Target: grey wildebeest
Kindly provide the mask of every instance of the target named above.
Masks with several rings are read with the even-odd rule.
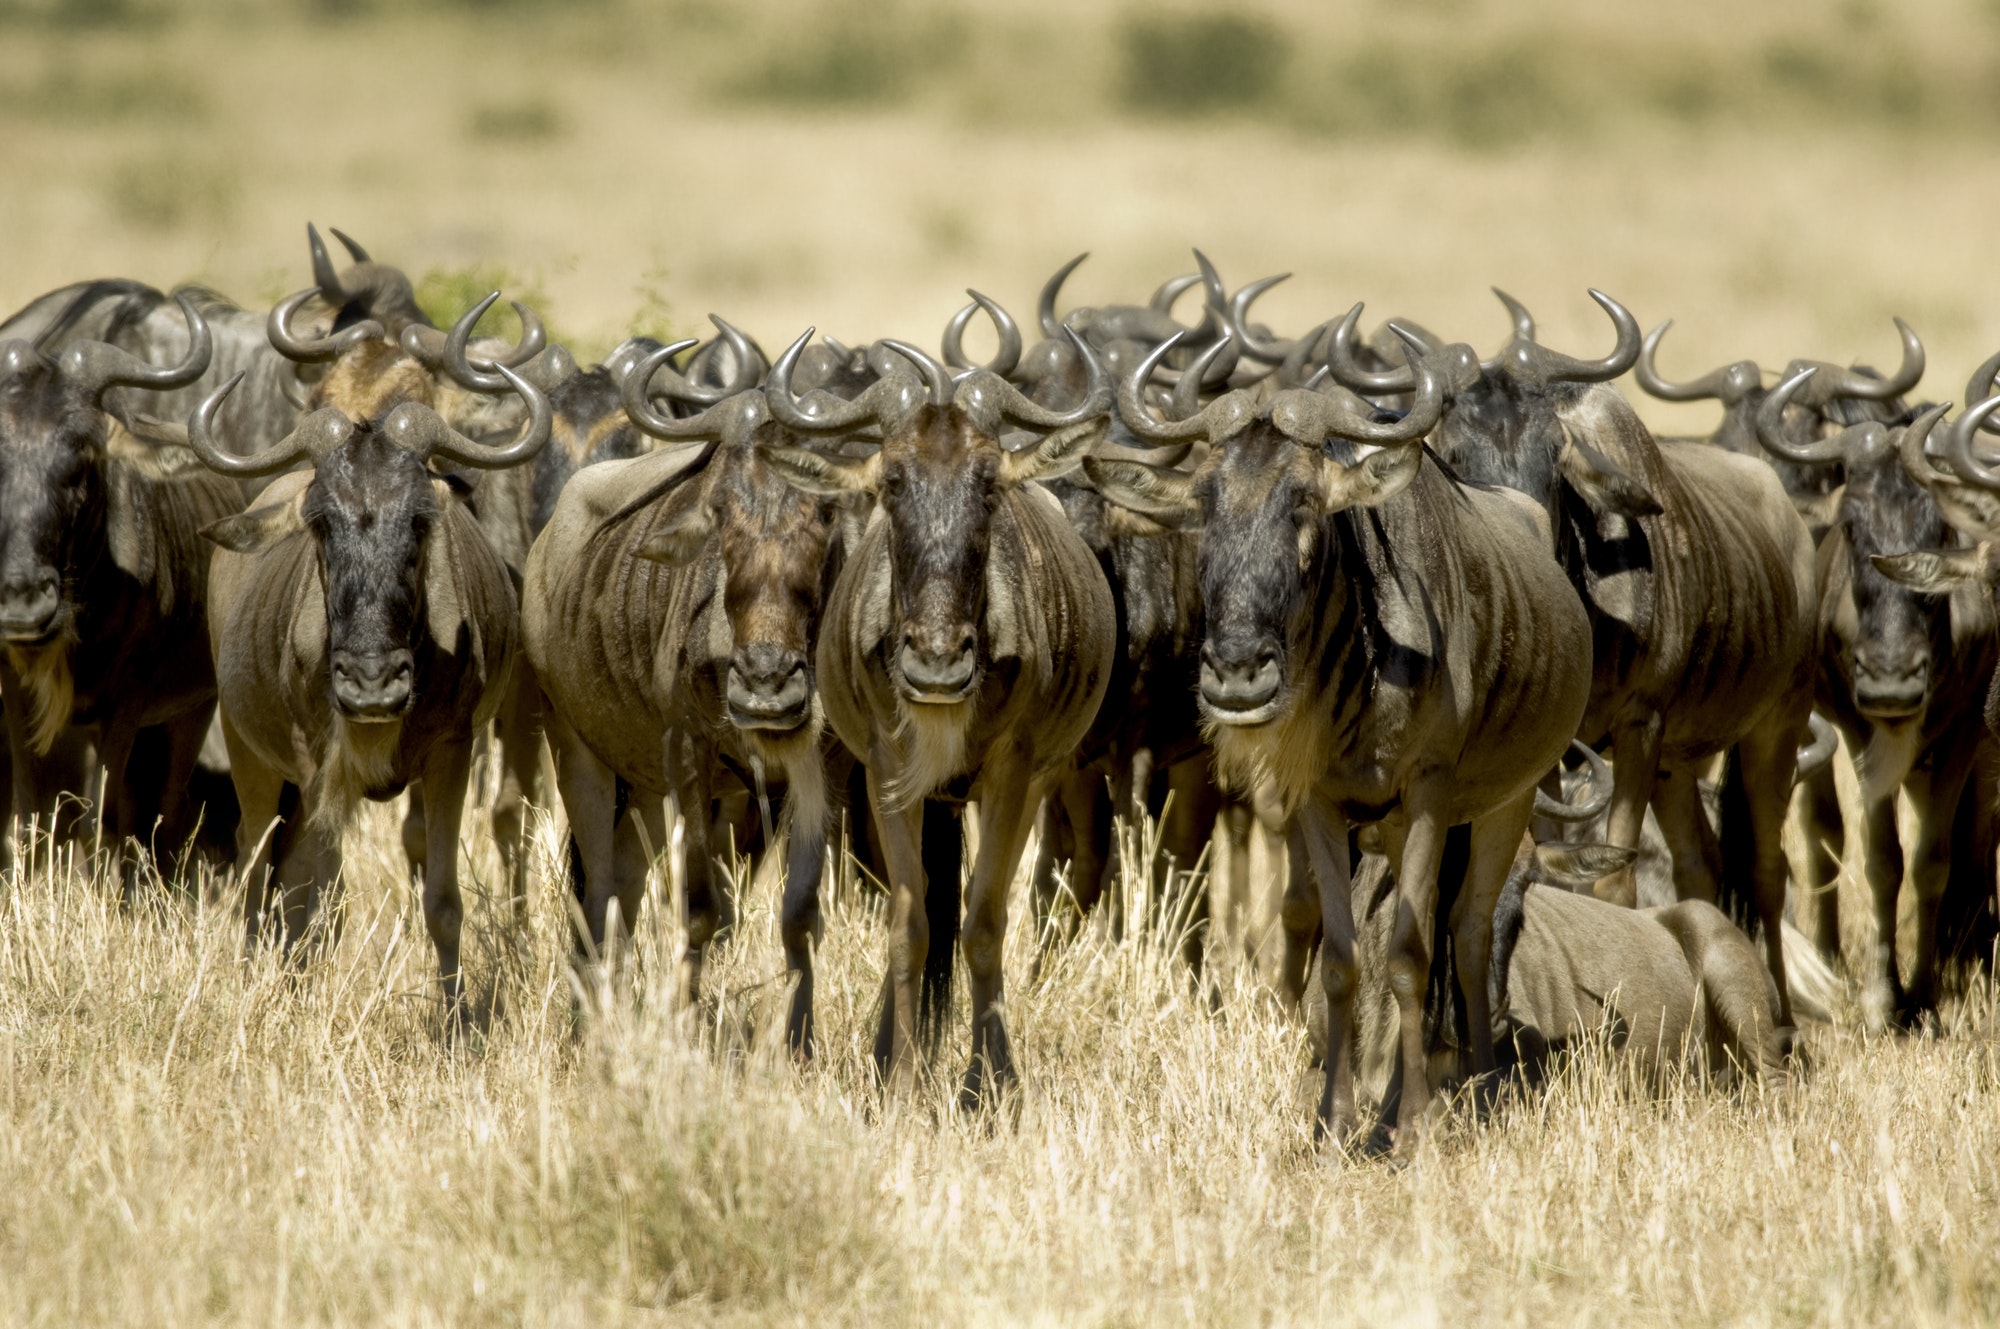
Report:
[[[914,346],[884,343],[923,370],[923,380],[892,372],[851,402],[815,391],[795,399],[790,379],[799,342],[774,367],[766,392],[772,416],[800,435],[836,435],[875,425],[882,445],[865,459],[792,448],[772,449],[765,462],[806,493],[830,497],[872,493],[878,506],[830,591],[816,654],[818,693],[835,734],[865,764],[868,792],[889,874],[890,953],[876,1054],[892,1086],[907,1088],[915,1076],[920,983],[930,944],[926,877],[924,800],[960,788],[979,804],[980,831],[961,935],[973,1016],[971,1055],[961,1099],[972,1103],[1017,1079],[1002,1012],[1002,957],[1008,890],[1041,799],[1069,762],[1098,708],[1111,672],[1115,625],[1110,592],[1094,557],[1037,479],[1071,466],[1108,428],[1109,385],[1098,359],[1073,330],[1066,333],[1088,368],[1087,388],[1068,410],[1038,406],[997,375],[974,370],[954,384],[946,369]],[[1009,453],[998,442],[1007,424],[1039,436],[1033,445]]]
[[[100,831],[113,846],[144,833],[127,767],[141,728],[164,726],[168,751],[162,786],[154,792],[171,843],[184,833],[181,798],[213,710],[215,678],[201,639],[209,569],[199,529],[241,507],[235,487],[210,475],[189,452],[107,409],[104,399],[114,389],[169,391],[195,380],[209,364],[211,338],[192,295],[178,296],[188,341],[176,364],[153,365],[101,340],[74,340],[54,359],[26,340],[0,341],[0,643],[4,643],[4,700],[14,798],[20,815],[46,814],[58,789],[44,787],[42,758],[72,725],[95,744],[103,774]]]
[[[1331,1029],[1319,1123],[1340,1139],[1354,1129],[1353,1008],[1358,973],[1350,892],[1349,825],[1378,822],[1400,871],[1389,968],[1400,1011],[1400,1067],[1407,1086],[1428,1085],[1422,1005],[1430,959],[1446,832],[1470,824],[1470,857],[1449,922],[1457,969],[1473,1012],[1472,1071],[1495,1066],[1485,1002],[1493,909],[1536,802],[1537,786],[1571,743],[1589,691],[1589,621],[1549,549],[1546,525],[1517,494],[1460,485],[1428,458],[1423,439],[1438,418],[1441,389],[1427,364],[1419,364],[1416,404],[1401,421],[1379,423],[1357,399],[1294,388],[1265,397],[1237,389],[1178,421],[1157,419],[1140,395],[1158,351],[1119,380],[1119,410],[1134,435],[1157,444],[1206,439],[1211,451],[1191,474],[1127,461],[1085,460],[1093,484],[1109,498],[1163,525],[1199,528],[1198,563],[1206,620],[1199,681],[1200,706],[1223,781],[1243,789],[1267,781],[1304,843],[1313,881],[1295,873],[1284,918],[1296,955],[1284,979],[1295,999],[1305,980],[1304,941],[1316,927]],[[1429,1092],[1402,1093],[1395,1147],[1412,1149]]]
[[[189,442],[209,466],[226,475],[258,477],[310,460],[312,468],[274,481],[256,509],[211,525],[204,533],[215,543],[208,625],[224,731],[243,814],[238,844],[249,940],[260,934],[268,894],[263,861],[275,862],[286,947],[295,946],[341,872],[341,834],[360,798],[392,798],[414,779],[422,782],[428,832],[422,904],[451,1012],[461,1013],[457,851],[473,734],[498,708],[517,648],[516,600],[507,570],[483,539],[457,485],[428,468],[433,460],[487,469],[521,464],[547,442],[551,419],[546,398],[511,369],[501,375],[529,408],[519,437],[498,448],[467,440],[427,406],[406,399],[378,418],[355,420],[332,406],[315,410],[280,442],[243,457],[219,449],[212,431],[229,386],[209,397],[189,420]],[[284,821],[267,852],[267,832],[281,815]]]
[[[1782,832],[1811,703],[1818,591],[1810,535],[1768,463],[1699,443],[1657,443],[1609,380],[1629,369],[1641,348],[1637,323],[1616,300],[1590,292],[1617,327],[1617,346],[1601,360],[1578,360],[1525,338],[1517,302],[1515,336],[1495,360],[1449,365],[1450,403],[1431,441],[1442,459],[1468,481],[1522,491],[1542,507],[1554,535],[1553,549],[1590,615],[1594,662],[1591,699],[1577,736],[1595,748],[1609,741],[1616,773],[1607,837],[1614,846],[1636,849],[1649,801],[1672,850],[1679,896],[1716,900],[1720,883],[1753,900],[1774,978],[1785,992],[1781,923],[1788,879]],[[1732,749],[1749,846],[1726,856],[1702,810],[1696,776],[1714,756]],[[1346,357],[1360,306],[1335,330],[1330,366],[1352,386],[1408,391],[1412,371],[1362,371]],[[1629,867],[1598,884],[1603,897],[1632,905],[1635,885]],[[1740,822],[1733,817],[1722,829],[1733,846]],[[1749,858],[1748,884],[1742,881],[1740,858]]]
[[[604,946],[612,900],[629,929],[642,901],[646,858],[666,844],[661,799],[670,800],[685,829],[687,937],[683,991],[698,991],[702,958],[722,919],[722,888],[710,835],[710,807],[717,795],[738,784],[765,796],[767,783],[784,786],[790,841],[780,922],[788,967],[797,978],[787,1026],[792,1047],[808,1054],[812,1039],[813,949],[820,935],[819,890],[827,846],[826,772],[812,654],[827,594],[841,566],[846,537],[843,505],[800,492],[767,462],[770,448],[799,441],[770,419],[764,392],[696,388],[672,368],[669,360],[692,342],[658,348],[631,368],[622,385],[625,411],[646,434],[685,446],[593,467],[570,482],[530,556],[524,590],[524,635],[528,657],[549,700],[558,779],[580,862],[583,917],[593,946]],[[667,398],[705,407],[691,418],[666,415],[650,402],[658,383]]]
[[[1111,503],[1073,474],[1041,479],[1099,561],[1114,599],[1117,648],[1104,702],[1076,752],[1073,769],[1055,783],[1045,803],[1033,875],[1037,920],[1045,940],[1067,934],[1104,899],[1111,909],[1114,931],[1121,924],[1124,902],[1116,897],[1123,847],[1114,831],[1114,815],[1137,821],[1151,809],[1162,814],[1161,848],[1184,873],[1192,869],[1213,827],[1217,808],[1194,700],[1201,609],[1192,534],[1167,530]],[[964,372],[977,368],[1004,377],[1014,372],[1023,351],[1019,328],[1002,306],[976,291],[948,325],[941,344],[947,363]],[[1060,410],[1084,389],[1084,367],[1066,336],[1059,338],[1063,354],[1040,357],[1052,370],[1032,385],[1032,401]],[[961,338],[973,315],[983,310],[994,324],[999,344],[994,358],[976,367],[965,357]],[[1181,921],[1183,950],[1191,963],[1199,964],[1202,938],[1194,916]],[[1172,793],[1170,804],[1153,803],[1148,792],[1157,770]],[[1058,870],[1064,861],[1070,866],[1067,899]],[[1193,445],[1176,448],[1183,459]],[[1155,450],[1148,460],[1166,462]]]

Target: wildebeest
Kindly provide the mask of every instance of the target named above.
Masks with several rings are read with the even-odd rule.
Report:
[[[419,402],[405,400],[380,417],[357,420],[330,406],[313,411],[282,441],[244,457],[224,452],[214,440],[214,422],[229,385],[207,399],[189,420],[189,442],[210,467],[227,476],[273,475],[307,459],[313,468],[272,482],[257,508],[206,528],[215,545],[208,624],[224,731],[243,816],[238,845],[249,939],[259,934],[268,894],[262,863],[275,862],[286,947],[295,946],[340,875],[342,832],[360,798],[390,798],[420,778],[429,828],[422,902],[451,1013],[462,1013],[457,852],[473,732],[498,709],[517,647],[516,596],[506,569],[484,541],[457,485],[429,469],[432,460],[488,469],[521,464],[545,445],[552,427],[547,399],[512,369],[499,373],[528,406],[520,436],[499,448],[472,442]],[[281,815],[283,821],[267,854],[265,833]]]
[[[1637,323],[1615,299],[1591,291],[1618,331],[1614,351],[1600,360],[1578,360],[1528,340],[1517,311],[1515,336],[1497,358],[1452,374],[1450,404],[1432,440],[1441,458],[1469,482],[1505,485],[1539,503],[1554,533],[1553,549],[1590,614],[1595,665],[1591,699],[1577,737],[1596,748],[1610,741],[1616,776],[1607,838],[1616,847],[1635,848],[1649,800],[1672,849],[1680,897],[1716,900],[1719,883],[1738,888],[1735,855],[1725,855],[1701,810],[1695,778],[1712,757],[1733,747],[1751,865],[1749,888],[1780,994],[1785,990],[1781,928],[1787,878],[1782,831],[1811,703],[1817,587],[1810,536],[1769,464],[1700,443],[1657,443],[1622,396],[1605,384],[1630,367],[1641,348]],[[1605,898],[1633,904],[1633,878],[1627,869],[1599,883]],[[1339,375],[1359,306],[1336,328],[1330,362]],[[1407,388],[1410,373],[1355,374],[1345,376],[1378,388]]]
[[[1318,890],[1322,980],[1332,1020],[1319,1122],[1342,1136],[1355,1126],[1352,1007],[1357,973],[1349,885],[1349,824],[1379,822],[1399,872],[1397,919],[1389,965],[1401,1013],[1402,1068],[1407,1085],[1428,1085],[1421,1007],[1446,832],[1470,823],[1470,862],[1451,922],[1456,961],[1479,1030],[1491,1028],[1484,1006],[1493,908],[1535,804],[1536,785],[1569,746],[1589,691],[1588,619],[1548,549],[1546,526],[1517,495],[1459,485],[1428,459],[1423,440],[1438,418],[1441,388],[1427,363],[1417,364],[1417,403],[1400,422],[1376,422],[1355,399],[1295,389],[1264,398],[1238,389],[1179,421],[1158,420],[1140,395],[1156,353],[1119,381],[1119,411],[1135,435],[1160,444],[1205,438],[1212,450],[1192,474],[1130,462],[1087,459],[1087,473],[1105,496],[1164,525],[1201,527],[1198,560],[1206,618],[1199,684],[1201,709],[1224,781],[1243,789],[1266,780],[1302,835]],[[1428,1092],[1403,1094],[1396,1147],[1412,1148]],[[1473,1037],[1473,1070],[1493,1068],[1491,1037]],[[1304,984],[1304,951],[1285,977],[1295,995]],[[1311,933],[1305,910],[1287,910],[1287,929]],[[1310,897],[1310,883],[1296,879],[1288,889]]]
[[[1838,463],[1798,463],[1792,454],[1831,433],[1872,420],[1891,423],[1902,413],[1901,397],[1920,382],[1927,362],[1923,346],[1912,329],[1899,318],[1895,321],[1903,349],[1899,369],[1887,379],[1864,367],[1846,368],[1817,361],[1793,360],[1782,376],[1788,381],[1809,367],[1818,371],[1807,384],[1795,389],[1782,413],[1760,427],[1758,418],[1770,394],[1755,361],[1737,361],[1685,382],[1671,382],[1657,370],[1657,350],[1673,321],[1664,322],[1647,334],[1634,367],[1635,380],[1647,393],[1662,400],[1681,402],[1714,399],[1723,405],[1723,417],[1707,441],[1741,455],[1761,457],[1773,466],[1817,542],[1833,518],[1843,477]],[[1772,449],[1764,440],[1766,433],[1781,439],[1785,450]]]
[[[1096,712],[1111,671],[1115,627],[1110,593],[1094,557],[1037,479],[1071,466],[1108,428],[1109,385],[1096,355],[1073,330],[1065,334],[1088,368],[1088,388],[1069,410],[1039,407],[999,376],[974,370],[954,384],[946,369],[914,346],[885,344],[923,370],[924,380],[890,373],[852,402],[816,392],[795,399],[790,378],[799,342],[775,365],[766,391],[772,416],[795,433],[824,436],[879,426],[882,445],[864,460],[787,447],[769,451],[766,462],[805,492],[832,498],[871,493],[879,505],[829,594],[816,655],[817,687],[833,730],[862,763],[889,873],[891,950],[876,1054],[892,1084],[907,1086],[914,1078],[920,980],[929,947],[923,805],[927,796],[965,785],[979,807],[980,832],[961,936],[973,1009],[972,1049],[962,1095],[971,1103],[1017,1078],[1002,1013],[1002,956],[1008,889],[1041,799],[1068,762]],[[1040,436],[1020,452],[1003,451],[998,436],[1008,424]]]
[[[74,340],[54,359],[27,340],[0,341],[0,644],[4,644],[4,702],[15,807],[21,815],[46,814],[58,790],[45,785],[41,759],[72,725],[96,745],[104,783],[99,825],[108,844],[145,834],[137,808],[157,800],[170,845],[186,832],[182,797],[213,709],[215,682],[202,637],[209,567],[198,529],[241,506],[235,487],[210,475],[188,451],[106,408],[112,390],[166,392],[194,381],[208,365],[212,341],[194,298],[184,292],[175,301],[186,323],[186,345],[176,364],[153,365],[101,340]],[[141,728],[164,725],[168,752],[159,790],[134,790],[127,766]]]
[[[675,373],[669,360],[692,342],[655,349],[630,371],[623,384],[624,409],[646,434],[685,445],[631,461],[600,464],[571,482],[530,556],[524,593],[524,633],[530,660],[550,701],[559,782],[582,867],[582,912],[593,944],[603,946],[611,900],[629,928],[642,899],[647,834],[655,850],[665,844],[660,800],[667,798],[684,825],[687,934],[683,991],[698,991],[702,958],[721,918],[722,887],[709,834],[712,800],[735,785],[758,792],[783,784],[790,839],[780,926],[789,968],[797,978],[787,1025],[792,1047],[803,1054],[812,1046],[813,950],[820,934],[819,889],[827,845],[827,787],[812,649],[849,534],[842,504],[800,492],[766,461],[770,448],[799,441],[771,420],[760,390],[711,395]],[[649,404],[656,382],[669,398],[705,405],[696,416],[675,419]],[[629,789],[620,821],[615,780]]]

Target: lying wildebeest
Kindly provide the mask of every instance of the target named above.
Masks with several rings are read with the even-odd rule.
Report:
[[[27,341],[0,341],[0,643],[4,643],[4,702],[15,807],[20,816],[47,815],[59,792],[100,793],[45,787],[42,759],[72,726],[96,746],[103,782],[99,827],[111,846],[149,831],[137,821],[140,804],[157,804],[167,841],[175,849],[187,830],[182,797],[212,712],[216,685],[202,636],[209,567],[199,528],[240,508],[237,489],[207,473],[190,454],[104,405],[112,389],[169,391],[197,379],[210,361],[211,337],[192,295],[178,296],[188,341],[176,364],[153,366],[106,342],[76,339],[55,359]],[[165,726],[168,756],[156,790],[136,791],[128,779],[128,761],[141,728]]]
[[[1615,299],[1591,292],[1617,329],[1617,345],[1604,359],[1585,362],[1527,340],[1515,301],[1516,335],[1496,359],[1450,372],[1450,404],[1432,440],[1441,458],[1469,482],[1503,485],[1531,496],[1549,517],[1557,556],[1590,613],[1595,659],[1591,699],[1577,737],[1597,748],[1610,741],[1616,776],[1607,838],[1616,847],[1635,848],[1649,800],[1672,849],[1680,897],[1715,900],[1720,883],[1753,900],[1775,981],[1785,991],[1781,929],[1788,871],[1782,841],[1796,758],[1811,707],[1818,584],[1809,534],[1769,464],[1700,443],[1658,444],[1609,380],[1629,369],[1641,348],[1637,323]],[[1715,755],[1733,748],[1751,868],[1747,891],[1701,812],[1696,776]],[[1335,330],[1330,361],[1336,375],[1359,386],[1406,391],[1411,371],[1367,373],[1346,358],[1360,306]],[[1604,897],[1632,904],[1633,876],[1624,869],[1598,885]]]
[[[255,941],[268,895],[262,864],[276,862],[286,947],[294,947],[340,874],[340,836],[360,798],[387,799],[421,778],[429,828],[422,901],[451,1012],[462,1013],[457,852],[473,733],[499,706],[516,650],[516,596],[506,569],[481,535],[458,486],[428,469],[432,459],[488,469],[523,463],[546,443],[552,425],[546,397],[509,368],[500,374],[528,406],[521,435],[502,448],[475,444],[418,401],[403,401],[381,418],[354,420],[335,408],[320,407],[279,443],[244,457],[218,448],[213,425],[229,386],[209,397],[189,420],[189,442],[211,468],[230,476],[268,476],[307,459],[313,468],[272,482],[257,509],[217,522],[203,532],[220,547],[212,562],[209,625],[225,736],[242,811],[238,864],[246,883],[246,932]],[[266,832],[282,814],[284,822],[266,855]]]
[[[530,661],[550,701],[559,783],[582,867],[582,911],[593,945],[603,946],[612,899],[629,929],[642,899],[648,835],[653,850],[665,846],[661,799],[670,800],[685,829],[687,938],[683,991],[696,993],[704,951],[718,928],[722,891],[709,834],[711,802],[730,786],[784,785],[790,837],[780,924],[789,968],[797,977],[787,1027],[792,1048],[809,1054],[812,1039],[813,951],[820,933],[819,888],[827,847],[827,796],[820,707],[811,663],[823,606],[851,535],[841,504],[802,493],[768,463],[769,449],[799,441],[770,419],[763,391],[739,391],[716,400],[671,369],[670,358],[692,342],[659,348],[632,368],[623,385],[623,407],[647,435],[687,445],[634,460],[597,465],[571,481],[530,557],[524,591],[524,637]],[[706,405],[689,419],[664,415],[648,401],[661,382],[667,397]],[[626,820],[618,821],[616,781],[628,787]]]
[[[1895,422],[1904,410],[1900,399],[1921,381],[1926,361],[1923,345],[1901,318],[1894,320],[1902,343],[1902,362],[1888,379],[1861,365],[1850,369],[1817,361],[1793,360],[1782,377],[1789,382],[1807,368],[1819,371],[1792,393],[1784,409],[1763,426],[1758,419],[1770,394],[1754,361],[1738,361],[1683,383],[1667,380],[1656,367],[1657,350],[1673,321],[1663,322],[1644,338],[1634,369],[1636,382],[1650,395],[1668,401],[1718,400],[1724,408],[1723,417],[1707,441],[1741,455],[1761,457],[1772,465],[1817,542],[1834,518],[1843,476],[1836,458],[1829,463],[1800,463],[1794,454],[1831,434],[1868,421]],[[1772,448],[1764,439],[1769,435],[1780,438],[1783,450]]]
[[[1322,976],[1332,1027],[1319,1122],[1342,1137],[1356,1125],[1352,1049],[1356,962],[1349,885],[1349,824],[1378,822],[1401,871],[1390,968],[1400,1010],[1405,1083],[1428,1085],[1421,1008],[1446,831],[1471,823],[1470,862],[1451,922],[1457,965],[1480,1031],[1491,1027],[1484,1009],[1493,908],[1546,776],[1573,738],[1589,691],[1588,619],[1548,549],[1547,525],[1515,494],[1460,485],[1428,459],[1423,438],[1439,417],[1440,387],[1428,363],[1417,363],[1417,403],[1402,421],[1378,424],[1354,398],[1293,389],[1264,398],[1238,389],[1178,422],[1156,419],[1140,394],[1157,353],[1119,381],[1119,411],[1135,436],[1160,444],[1205,438],[1212,450],[1192,474],[1125,461],[1086,460],[1088,475],[1104,495],[1163,525],[1200,528],[1198,559],[1206,618],[1199,700],[1224,781],[1244,789],[1267,780],[1304,841],[1317,884]],[[1403,1094],[1396,1146],[1412,1148],[1428,1092]],[[1472,1070],[1494,1067],[1491,1037],[1473,1037]],[[1307,910],[1286,909],[1287,932],[1311,935]],[[1285,977],[1294,996],[1304,985],[1303,951]],[[1309,898],[1304,873],[1288,889]]]
[[[1108,428],[1109,385],[1098,358],[1073,330],[1066,334],[1089,369],[1088,391],[1067,411],[1038,406],[1000,377],[975,370],[954,384],[945,368],[912,345],[885,343],[924,371],[924,381],[890,373],[853,401],[791,390],[794,348],[774,367],[766,393],[772,416],[796,434],[826,436],[877,426],[882,446],[865,459],[781,447],[768,452],[765,462],[809,495],[873,494],[880,509],[849,555],[828,598],[815,660],[819,693],[835,733],[863,763],[890,879],[890,954],[877,1055],[893,1085],[913,1079],[920,980],[929,945],[923,807],[926,797],[967,780],[982,823],[961,933],[973,1014],[972,1053],[963,1089],[969,1103],[1017,1078],[1002,1015],[1001,953],[1007,917],[1007,893],[1039,804],[1090,725],[1111,673],[1115,625],[1110,592],[1089,550],[1036,479],[1070,467]],[[1041,436],[1038,444],[1004,452],[998,436],[1008,424]]]

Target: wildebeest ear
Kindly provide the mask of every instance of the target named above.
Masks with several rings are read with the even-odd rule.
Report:
[[[448,514],[432,526],[424,544],[424,594],[426,623],[432,639],[448,654],[456,654],[460,626],[467,622],[466,599],[462,586],[461,554],[453,537],[453,523]],[[473,654],[483,666],[483,645],[477,638],[478,626],[474,622]]]
[[[1028,481],[1053,479],[1073,469],[1109,431],[1110,418],[1106,415],[1049,433],[1035,448],[1006,454],[1001,471],[1002,483],[1016,484]]]
[[[1655,515],[1662,511],[1661,505],[1646,486],[1588,444],[1570,435],[1566,438],[1558,456],[1558,467],[1563,476],[1594,512],[1634,518]]]
[[[1953,528],[1979,539],[2000,538],[2000,495],[1980,487],[1958,482],[1935,474],[1927,486],[1947,521]]]
[[[1631,865],[1638,857],[1638,850],[1598,843],[1577,843],[1549,842],[1535,846],[1535,859],[1543,877],[1552,883],[1577,891],[1586,890],[1598,880]]]
[[[238,553],[255,553],[304,528],[296,502],[284,502],[225,517],[202,528],[198,534],[220,547]]]
[[[1179,528],[1147,516],[1118,504],[1106,504],[1102,527],[1109,538],[1154,538],[1178,533]]]
[[[768,448],[761,451],[762,459],[791,485],[807,493],[830,496],[873,490],[880,472],[880,453],[876,452],[864,460],[836,457],[805,449],[789,448]]]
[[[1198,513],[1189,475],[1178,470],[1135,462],[1085,457],[1082,466],[1091,486],[1117,507],[1128,509],[1169,527],[1181,528],[1194,520]]]
[[[665,517],[661,524],[648,534],[634,551],[637,557],[669,565],[685,563],[699,556],[706,547],[716,527],[713,512],[707,503],[695,503]]]
[[[1423,450],[1418,443],[1383,446],[1352,465],[1343,465],[1321,455],[1318,475],[1327,512],[1379,505],[1401,493],[1416,477],[1422,464]]]
[[[1870,560],[1882,574],[1897,583],[1928,594],[1948,594],[1959,586],[2000,579],[2000,570],[1990,555],[1991,543],[1982,541],[1975,549],[1944,549],[1917,551],[1895,555],[1873,555]]]

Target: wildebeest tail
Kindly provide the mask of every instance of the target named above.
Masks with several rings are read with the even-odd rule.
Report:
[[[1762,935],[1755,898],[1754,867],[1756,860],[1756,843],[1751,824],[1748,797],[1739,754],[1733,747],[1727,755],[1719,792],[1718,837],[1723,862],[1716,903],[1752,939]]]
[[[1516,864],[1510,872],[1496,905],[1493,921],[1493,936],[1488,978],[1489,1008],[1497,1022],[1506,1008],[1511,962],[1525,922],[1525,892],[1533,876],[1532,863],[1524,861]]]
[[[929,939],[919,990],[917,1033],[927,1051],[935,1051],[949,1016],[958,939],[960,930],[963,868],[963,830],[957,806],[933,799],[924,801],[922,859],[926,884],[924,905]]]

